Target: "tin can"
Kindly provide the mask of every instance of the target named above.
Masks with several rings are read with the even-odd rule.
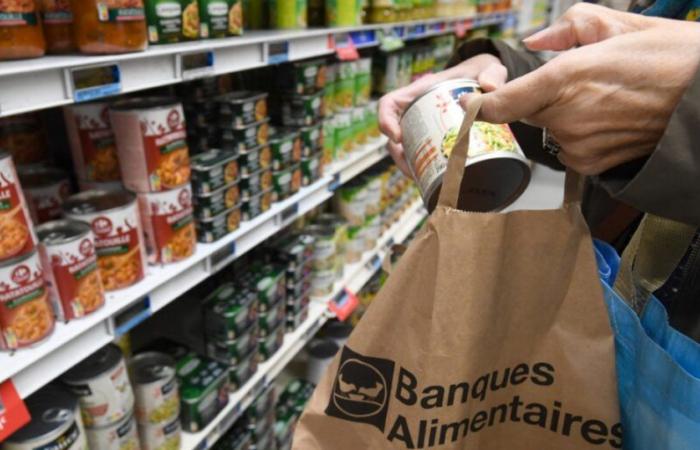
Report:
[[[347,242],[345,254],[345,262],[350,263],[354,263],[360,261],[365,248],[365,239],[363,231],[363,226],[359,225],[352,225],[347,227]]]
[[[104,191],[123,191],[125,188],[121,181],[103,182],[98,182],[82,180],[78,180],[79,191],[97,190]]]
[[[126,416],[116,422],[100,426],[85,428],[90,449],[111,450],[140,450],[137,428],[133,415],[130,411]]]
[[[352,140],[358,144],[363,144],[367,142],[367,135],[365,125],[365,106],[357,106],[352,109],[351,127],[352,125]]]
[[[302,186],[308,186],[322,177],[323,171],[323,152],[319,151],[311,155],[307,158],[303,158],[301,162],[301,169],[302,177],[301,182]]]
[[[136,355],[129,361],[129,366],[134,389],[135,401],[135,415],[138,423],[149,426],[156,425],[166,425],[179,417],[180,401],[178,390],[178,385],[175,375],[176,371],[174,359],[167,354],[156,352],[145,352]]]
[[[259,194],[264,191],[273,187],[273,182],[272,171],[269,169],[261,169],[243,177],[239,183],[242,197],[244,201],[250,199],[250,198]]]
[[[217,215],[207,219],[199,219],[196,224],[197,236],[199,242],[209,243],[213,242],[234,231],[239,228],[242,218],[242,204],[228,209]]]
[[[316,123],[322,118],[322,112],[323,92],[319,92],[313,94],[288,96],[282,99],[282,104],[281,109],[282,117],[281,121],[286,126],[308,126]]]
[[[272,173],[272,180],[273,190],[272,201],[279,201],[287,198],[297,192],[298,192],[302,184],[302,173],[300,163],[296,163],[285,169],[273,172]]]
[[[148,39],[150,44],[159,44],[176,43],[185,40],[195,39],[199,37],[199,31],[198,2],[195,0],[150,0],[145,2],[145,10],[148,27]]]
[[[256,195],[253,195],[243,200],[241,207],[241,218],[245,221],[250,220],[255,217],[270,209],[273,196],[273,190],[271,186],[270,188],[261,192]]]
[[[9,153],[17,164],[33,164],[46,162],[48,158],[48,151],[46,139],[46,130],[39,114],[35,112],[2,118],[0,118],[0,148]]]
[[[345,61],[338,64],[338,70],[336,80],[335,100],[336,112],[340,109],[345,108],[351,108],[354,106],[355,78],[357,71],[357,67],[355,61]]]
[[[237,182],[235,182],[207,194],[196,195],[194,198],[194,208],[196,219],[208,219],[234,207],[239,205],[241,197],[240,194],[240,188]]]
[[[258,314],[258,337],[266,337],[271,333],[275,331],[279,324],[280,324],[284,321],[286,309],[286,303],[284,298],[277,300],[277,304],[270,306],[266,312]]]
[[[205,332],[208,338],[217,341],[228,341],[236,339],[247,332],[257,319],[257,295],[255,291],[246,289],[239,289],[229,282],[222,285],[204,299],[204,317],[207,324]]]
[[[238,160],[242,177],[247,177],[256,172],[262,169],[268,169],[272,164],[272,150],[270,144],[263,144],[247,149],[241,150]]]
[[[241,128],[232,128],[225,124],[220,124],[221,134],[221,149],[226,150],[239,152],[257,147],[264,144],[268,143],[269,133],[269,117]]]
[[[241,91],[236,91],[225,94],[215,99],[218,109],[222,124],[232,128],[242,128],[247,125],[261,121],[266,118],[268,113],[267,102],[268,93],[263,92]]]
[[[308,23],[307,18],[307,0],[271,0],[269,3],[269,17],[271,29],[302,29],[306,28]]]
[[[110,291],[127,287],[143,279],[145,275],[146,250],[143,241],[143,230],[135,195],[127,191],[87,191],[71,196],[64,204],[64,212],[68,218],[85,222],[91,225],[94,234],[100,275],[105,290]]]
[[[81,180],[103,182],[120,180],[120,169],[114,133],[111,126],[109,114],[109,105],[105,102],[97,102],[78,105],[68,106],[63,109],[64,118],[71,149],[73,164],[77,178]]]
[[[254,375],[257,370],[258,364],[258,353],[256,348],[247,355],[247,356],[243,358],[241,362],[235,366],[231,367],[229,371],[229,376],[230,388],[232,392],[239,389]]]
[[[313,224],[305,228],[305,232],[314,237],[313,266],[315,270],[334,269],[336,262],[336,242],[334,229],[330,226]]]
[[[176,450],[180,449],[181,439],[181,425],[179,417],[177,417],[164,424],[138,424],[139,437],[140,437],[141,450]]]
[[[371,86],[371,58],[361,58],[356,61],[356,66],[357,70],[355,75],[354,98],[353,104],[356,106],[366,105],[370,100]]]
[[[39,256],[35,249],[28,253],[0,263],[0,280],[2,288],[0,292],[0,329],[2,336],[0,347],[6,350],[12,350],[30,346],[42,340],[54,330],[54,314],[52,310]]]
[[[341,187],[334,198],[337,210],[351,225],[363,225],[366,216],[367,202],[367,190],[365,180],[355,180]]]
[[[307,157],[312,153],[320,149],[324,146],[324,141],[325,135],[323,129],[326,122],[330,120],[329,118],[325,118],[322,124],[321,122],[311,125],[299,128],[302,145],[302,157]]]
[[[472,92],[481,92],[477,81],[463,79],[446,81],[438,84],[418,98],[409,106],[400,121],[407,160],[424,202],[429,210],[434,209],[448,160],[464,118],[464,112],[458,102],[459,96]],[[526,187],[530,178],[529,165],[507,124],[498,125],[481,122],[475,122],[470,132],[470,146],[458,204],[459,209],[477,211],[492,211],[501,209],[516,200]]]
[[[336,280],[336,271],[333,269],[313,271],[312,282],[311,295],[317,297],[330,295],[333,291],[334,284]]]
[[[192,186],[195,194],[206,194],[214,191],[239,179],[240,172],[237,157],[238,153],[216,149],[211,150],[192,157]]]
[[[196,236],[193,212],[191,186],[187,184],[182,187],[166,191],[138,194],[141,215],[143,222],[147,247],[148,261],[152,264],[165,264],[182,260],[190,256],[194,253],[196,245]]]
[[[299,61],[279,66],[279,79],[281,90],[301,95],[315,94],[324,88],[326,83],[327,68],[324,59],[315,59],[313,60]]]
[[[223,341],[212,340],[208,340],[206,346],[208,356],[219,361],[225,362],[230,365],[236,365],[243,361],[247,355],[257,347],[258,324],[255,323],[238,336],[236,339]]]
[[[302,156],[302,141],[300,136],[300,132],[294,129],[275,129],[270,138],[269,144],[272,156],[272,170],[277,171],[286,168],[292,164],[300,161]]]
[[[85,431],[78,408],[78,398],[57,384],[49,384],[26,399],[26,405],[31,417],[31,421],[7,438],[2,445],[3,450],[25,450],[48,449],[75,450],[88,450],[87,441]]]
[[[270,331],[266,337],[262,337],[258,339],[258,357],[259,361],[265,361],[274,355],[282,346],[286,329],[285,322],[281,321],[276,328]],[[266,448],[265,446],[260,448]]]
[[[8,153],[0,151],[0,261],[11,258],[30,251],[35,248],[36,240],[29,212],[12,158]]]
[[[132,413],[134,405],[134,397],[123,356],[118,347],[113,344],[108,344],[95,352],[65,373],[61,378],[71,391],[79,397],[83,421],[86,427],[115,427],[121,421],[125,419],[133,420]],[[90,448],[108,448],[100,446]]]
[[[198,432],[214,419],[221,409],[225,407],[229,400],[228,375],[228,368],[227,364],[199,356],[192,352],[177,360],[177,375],[181,385],[182,398],[181,403],[181,421],[183,429],[190,432]]]
[[[39,250],[44,270],[44,277],[48,285],[51,298],[58,320],[67,321],[85,316],[102,307],[105,301],[104,290],[97,266],[97,256],[95,250],[95,237],[89,224],[72,220],[59,220],[45,223],[36,229],[40,241]]]
[[[63,202],[71,193],[71,187],[69,178],[67,173],[59,169],[42,166],[23,166],[19,168],[19,176],[27,201],[32,218],[35,224],[39,224],[60,218],[62,214],[61,206]]]
[[[168,98],[152,97],[125,100],[115,103],[110,109],[110,117],[116,140],[123,182],[127,189],[139,192],[159,191],[174,188],[190,181],[191,171],[183,107],[179,102]]]
[[[334,117],[335,121],[334,125],[334,135],[336,147],[335,154],[340,158],[344,157],[347,153],[351,151],[354,145],[352,137],[353,132],[352,121],[352,108],[347,109],[342,109],[336,112]]]

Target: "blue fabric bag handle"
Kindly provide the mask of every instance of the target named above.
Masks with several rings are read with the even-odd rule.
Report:
[[[619,268],[620,259],[614,248],[604,242],[595,240],[594,245],[598,266],[612,328],[615,334],[617,376],[625,450],[700,450],[700,345],[670,327],[664,306],[652,296],[638,316],[630,307],[612,288]]]

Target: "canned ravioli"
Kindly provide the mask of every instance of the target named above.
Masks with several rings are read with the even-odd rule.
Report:
[[[446,81],[438,84],[418,98],[408,107],[400,121],[407,160],[424,202],[430,211],[435,207],[444,172],[464,118],[464,112],[458,102],[459,96],[473,92],[481,92],[477,81],[463,79]],[[491,211],[501,209],[514,201],[523,191],[529,182],[530,172],[528,163],[507,124],[491,124],[484,122],[475,122],[470,131],[470,146],[458,204],[459,209],[477,211]]]
[[[34,222],[38,224],[61,218],[62,214],[62,203],[71,194],[71,187],[68,174],[61,170],[49,167],[41,166],[25,166],[19,168],[19,177],[24,191],[27,197],[28,206]]]
[[[36,241],[28,209],[12,158],[8,153],[0,151],[0,260],[8,259],[30,251],[35,248]]]

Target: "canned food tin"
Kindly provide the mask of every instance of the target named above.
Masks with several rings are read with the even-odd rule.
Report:
[[[78,409],[78,401],[76,397],[58,385],[49,384],[25,400],[27,408],[31,416],[31,421],[11,435],[2,443],[3,450],[24,450],[47,449],[76,450],[88,450],[85,430]]]
[[[263,92],[239,91],[228,93],[215,99],[221,119],[221,124],[231,128],[242,128],[250,124],[261,121],[266,118],[268,113],[267,102],[268,93]]]
[[[352,125],[352,140],[359,144],[363,144],[366,143],[367,139],[365,115],[365,106],[357,106],[352,109],[351,127]]]
[[[156,352],[147,352],[138,354],[132,358],[129,363],[130,372],[132,376],[136,404],[135,413],[138,423],[151,427],[155,425],[166,426],[179,416],[180,402],[177,381],[175,375],[175,360],[167,354]]]
[[[209,219],[227,210],[239,205],[240,197],[240,188],[237,182],[235,182],[207,194],[196,195],[194,198],[194,208],[196,219]]]
[[[46,140],[46,132],[45,127],[40,117],[37,113],[30,113],[2,118],[0,120],[0,148],[8,152],[17,164],[32,164],[45,162],[48,158],[48,150]]]
[[[309,94],[313,94],[323,89],[326,83],[326,68],[325,61],[321,59],[301,61],[280,66],[281,75],[279,78],[281,85],[281,90],[293,92],[300,95]]]
[[[336,247],[335,232],[333,228],[329,226],[318,225],[314,224],[305,228],[305,232],[314,237],[314,244],[313,265],[315,270],[335,269]]]
[[[436,206],[443,175],[464,117],[464,112],[458,102],[460,95],[481,90],[474,80],[450,80],[437,85],[416,99],[407,109],[400,121],[404,146],[409,166],[420,190],[424,202],[430,211]],[[470,146],[458,204],[459,209],[478,211],[491,211],[501,209],[514,201],[527,186],[530,176],[529,165],[507,125],[498,125],[481,122],[475,122],[470,132]]]
[[[317,123],[321,118],[322,108],[323,92],[313,94],[288,96],[282,99],[282,123],[286,126],[307,126]]]
[[[312,153],[320,149],[324,146],[324,141],[325,135],[323,129],[328,118],[322,122],[324,123],[319,123],[299,128],[302,144],[302,157],[307,157]]]
[[[335,116],[325,119],[322,126],[323,145],[322,149],[323,151],[323,158],[324,164],[329,164],[338,158],[336,158],[338,144],[336,141],[336,123]]]
[[[299,130],[291,129],[276,129],[270,138],[270,147],[272,155],[272,169],[276,171],[287,167],[291,164],[300,161],[302,156],[302,143]]]
[[[258,298],[258,312],[261,313],[268,311],[271,306],[277,304],[278,300],[284,298],[285,292],[285,275],[282,270],[275,266],[268,264],[261,267],[255,273],[252,278],[252,282],[257,292]]]
[[[269,135],[269,117],[258,122],[248,125],[243,128],[233,128],[227,127],[225,123],[221,125],[221,146],[223,150],[242,151],[259,146],[267,143]]]
[[[345,261],[348,263],[354,263],[360,261],[365,248],[365,239],[363,231],[363,226],[357,225],[352,225],[347,228],[347,242],[345,254]]]
[[[0,263],[0,278],[3,288],[0,292],[0,329],[2,336],[0,343],[0,349],[11,350],[31,346],[48,336],[54,330],[54,314],[50,304],[48,291],[43,276],[43,270],[36,249],[28,253]]]
[[[97,102],[80,105],[68,106],[63,109],[64,118],[71,149],[72,159],[77,178],[81,180],[103,182],[120,180],[120,170],[114,134],[111,125],[109,115],[109,105],[105,102]]]
[[[129,414],[117,422],[85,429],[90,449],[111,450],[140,450],[137,428],[133,415],[130,411]]]
[[[302,186],[307,186],[311,184],[322,177],[323,171],[322,172],[323,165],[322,160],[323,152],[319,151],[306,158],[303,158],[300,165],[302,177],[301,182]]]
[[[110,116],[116,140],[123,182],[128,189],[138,192],[160,191],[176,187],[190,181],[191,172],[184,113],[181,103],[167,98],[156,97],[124,100],[116,103],[110,109]]]
[[[258,339],[258,357],[259,361],[264,361],[268,359],[281,348],[284,340],[284,336],[286,328],[283,320],[277,326],[277,327],[269,332],[268,336]]]
[[[258,315],[258,337],[264,338],[274,331],[284,320],[286,311],[286,303],[284,298],[281,298],[265,312]]]
[[[188,183],[182,187],[166,191],[138,194],[141,216],[143,221],[148,252],[148,259],[151,264],[165,264],[182,260],[190,256],[194,253],[196,245],[196,236],[193,213],[191,188]]]
[[[177,361],[177,375],[180,383],[181,401],[181,421],[183,429],[190,432],[197,432],[203,428],[225,407],[229,400],[228,375],[228,365],[220,362],[198,356],[193,353],[189,353]]]
[[[253,195],[248,198],[243,200],[241,207],[241,214],[242,220],[247,221],[257,216],[270,209],[272,201],[272,188],[270,188],[255,195]]]
[[[298,311],[290,314],[288,314],[286,321],[287,331],[292,332],[300,326],[308,317],[309,310],[307,301],[305,305],[301,306]]]
[[[246,356],[242,360],[239,364],[230,368],[229,375],[230,387],[231,391],[235,391],[242,387],[255,373],[257,371],[258,363],[258,353],[256,348]]]
[[[313,271],[311,294],[313,296],[325,296],[330,295],[333,291],[333,287],[336,280],[336,273],[335,268],[330,268],[332,269]]]
[[[381,231],[381,223],[377,214],[372,216],[368,216],[363,227],[364,250],[367,251],[374,249],[376,247]]]
[[[141,447],[141,450],[179,450],[181,442],[181,425],[179,417],[176,417],[169,422],[164,424],[145,424],[139,423],[138,428]]]
[[[273,182],[272,171],[269,169],[261,169],[244,177],[243,177],[239,183],[242,198],[245,201],[255,196],[268,189],[272,188]]]
[[[104,191],[122,191],[125,189],[123,184],[119,181],[105,182],[97,182],[82,180],[78,180],[79,191],[97,190]]]
[[[0,260],[8,259],[30,251],[35,248],[36,240],[26,201],[24,197],[12,158],[8,153],[0,151]]]
[[[29,208],[33,221],[38,224],[57,219],[62,216],[61,206],[64,200],[70,195],[71,189],[70,181],[68,175],[63,170],[42,166],[24,166],[19,168],[19,176],[22,186],[27,198]]]
[[[37,233],[40,241],[39,250],[44,269],[44,277],[48,285],[51,299],[58,319],[62,321],[66,321],[85,316],[99,309],[105,303],[104,290],[97,268],[97,256],[95,250],[95,239],[90,225],[83,222],[68,220],[60,220],[45,223],[37,228]]]
[[[145,12],[148,25],[148,39],[150,44],[161,44],[176,43],[185,40],[195,39],[199,37],[199,27],[198,4],[196,0],[153,0],[144,2],[145,8]]]
[[[242,176],[247,176],[262,169],[270,168],[272,164],[272,152],[270,144],[264,144],[249,149],[241,150],[238,160]]]
[[[335,100],[336,112],[338,108],[350,108],[354,106],[353,103],[355,87],[355,77],[357,70],[356,65],[354,61],[345,61],[338,64],[338,71],[336,81],[336,96]]]
[[[239,228],[242,217],[242,205],[236,206],[208,219],[199,219],[196,223],[197,237],[200,242],[208,243],[213,242],[234,231]]]
[[[367,189],[364,180],[355,180],[339,188],[336,197],[334,197],[338,212],[352,225],[363,225],[366,216],[367,202]]]
[[[334,129],[335,133],[336,155],[342,158],[347,153],[352,150],[353,146],[352,133],[353,135],[352,118],[352,108],[344,109],[337,111],[334,117],[335,121],[335,125]]]
[[[192,185],[193,189],[196,194],[206,194],[216,190],[237,180],[239,176],[239,166],[237,158],[237,152],[225,151],[217,149],[212,150],[193,156],[192,161]]]
[[[65,214],[68,218],[85,222],[91,225],[95,238],[100,276],[105,289],[109,291],[127,287],[143,279],[145,275],[145,246],[143,242],[143,231],[135,195],[126,191],[87,191],[71,196],[63,205]]]
[[[230,365],[234,365],[238,364],[252,351],[256,348],[257,344],[258,325],[255,322],[249,329],[240,334],[236,339],[224,341],[208,340],[206,346],[208,356],[219,361],[225,362]]]
[[[257,295],[254,291],[245,289],[238,289],[231,283],[225,283],[218,288],[204,300],[204,316],[207,326],[205,331],[206,335],[216,341],[232,341],[251,328],[257,317]]]
[[[382,181],[377,177],[367,177],[365,187],[365,215],[375,215],[379,214],[382,194]]]
[[[286,296],[289,298],[297,298],[301,296],[310,289],[311,285],[311,272],[306,277],[298,280],[288,280],[286,287]]]
[[[80,405],[84,424],[88,427],[112,427],[112,431],[117,428],[118,422],[123,422],[133,421],[132,413],[134,405],[134,397],[122,353],[116,345],[108,344],[92,354],[64,374],[61,379],[73,393],[79,396]],[[96,446],[90,448],[112,448],[104,446]]]
[[[238,35],[242,33],[242,9],[240,0],[199,0],[200,36],[202,39],[213,38],[222,38],[228,35]]]
[[[301,186],[302,178],[301,168],[299,162],[285,169],[273,172],[272,173],[272,178],[273,190],[272,201],[279,201],[287,198],[297,192]]]

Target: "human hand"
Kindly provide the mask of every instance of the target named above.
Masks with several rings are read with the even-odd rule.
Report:
[[[638,21],[632,14],[608,11],[604,8],[586,8],[586,12],[592,11],[593,15],[582,21],[568,21],[574,25],[562,26],[556,34],[551,31],[533,39],[528,45],[537,45],[539,49],[562,49],[572,45],[585,45],[561,54],[536,70],[512,81],[495,91],[484,95],[479,119],[497,123],[523,121],[546,128],[562,148],[558,158],[563,164],[583,174],[596,175],[621,164],[651,154],[660,139],[677,104],[698,70],[700,62],[700,24],[689,22],[645,17]]]
[[[401,143],[402,139],[399,121],[405,110],[412,101],[437,83],[450,79],[461,78],[470,78],[478,81],[483,91],[490,92],[503,85],[507,79],[507,70],[495,56],[488,54],[481,54],[468,59],[457,65],[442,72],[425,76],[406,86],[384,95],[379,101],[378,116],[380,129],[389,139],[388,148],[390,153],[397,165],[406,176],[411,176]]]

